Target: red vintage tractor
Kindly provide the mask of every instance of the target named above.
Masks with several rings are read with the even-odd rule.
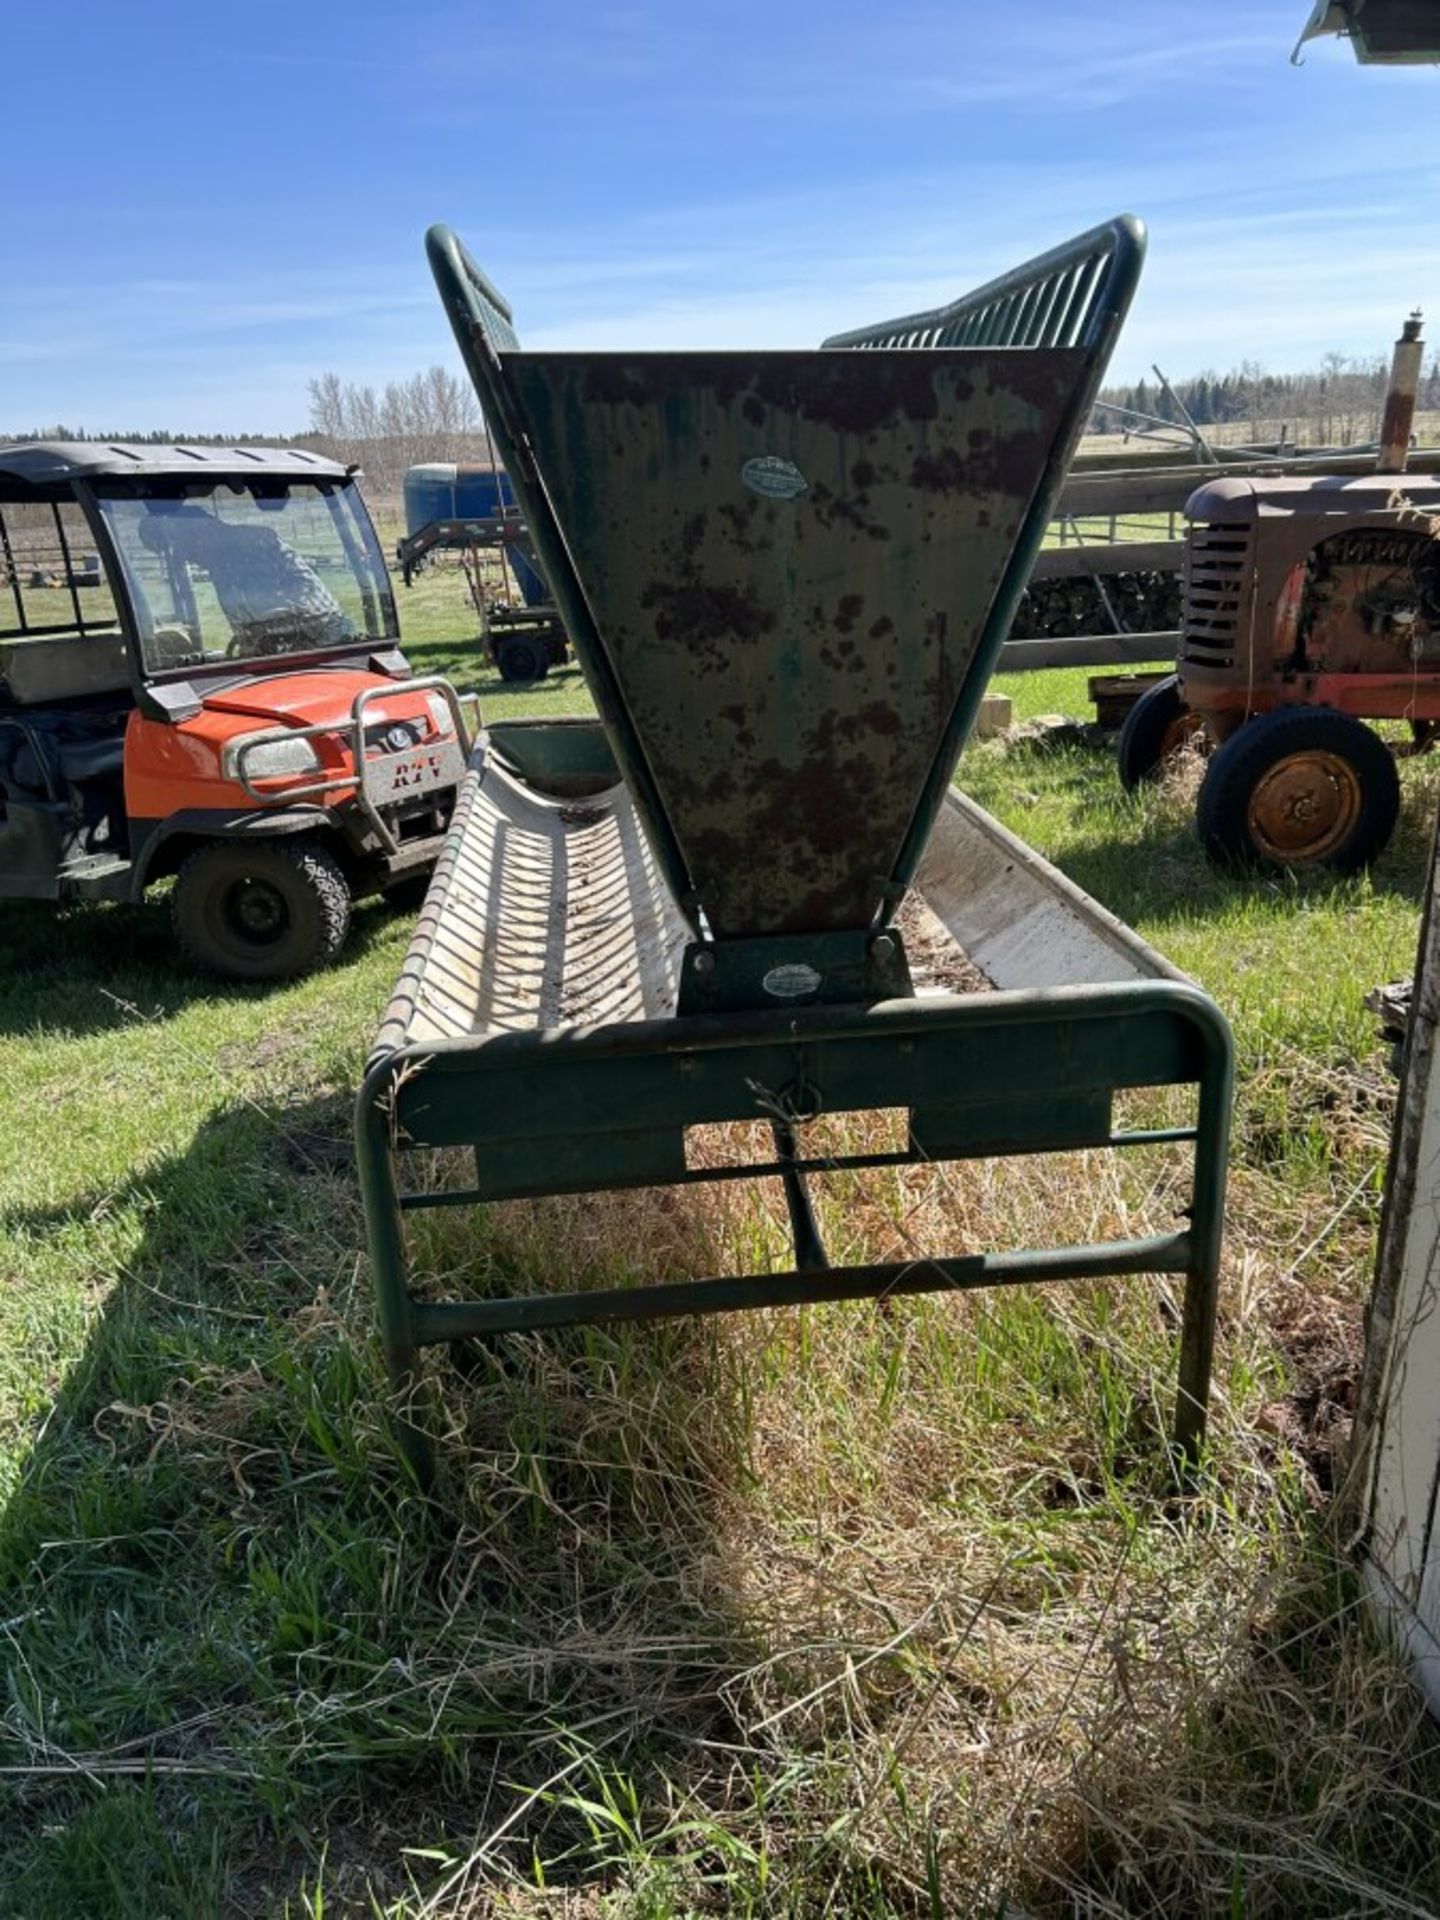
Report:
[[[1132,709],[1121,734],[1118,759],[1122,782],[1133,790],[1189,738],[1199,736],[1212,750],[1197,803],[1197,826],[1207,851],[1221,863],[1268,866],[1316,865],[1349,873],[1374,860],[1389,840],[1398,812],[1399,788],[1393,753],[1370,722],[1408,721],[1414,749],[1429,747],[1440,725],[1440,481],[1391,470],[1356,476],[1224,477],[1202,485],[1187,503],[1188,534],[1182,572],[1182,619],[1177,673],[1150,690]],[[1397,344],[1397,368],[1406,363],[1387,408],[1380,466],[1399,469],[1409,436],[1420,351],[1418,315]]]

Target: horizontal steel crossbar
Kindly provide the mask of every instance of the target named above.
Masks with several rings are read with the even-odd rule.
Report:
[[[497,1333],[616,1321],[641,1321],[675,1316],[911,1294],[977,1290],[994,1286],[1078,1280],[1144,1273],[1185,1272],[1194,1258],[1190,1235],[1179,1233],[1123,1242],[835,1267],[814,1271],[783,1270],[770,1273],[531,1296],[416,1306],[414,1318],[416,1344],[432,1344]]]
[[[688,1168],[667,1178],[665,1185],[695,1185],[736,1180],[778,1177],[786,1171],[810,1176],[936,1163],[923,1152],[898,1150],[888,1152],[768,1159],[714,1167]],[[398,1205],[404,1213],[485,1204],[497,1196],[481,1186],[399,1194]],[[1116,1134],[1094,1144],[1102,1150],[1120,1150],[1141,1146],[1192,1143],[1199,1137],[1194,1126],[1137,1130]],[[560,1191],[551,1180],[546,1182],[547,1194]],[[644,1184],[641,1180],[615,1182],[617,1186]],[[1042,1146],[1035,1151],[1060,1151],[1058,1147]]]

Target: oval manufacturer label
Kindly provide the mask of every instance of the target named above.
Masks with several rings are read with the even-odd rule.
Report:
[[[771,969],[763,976],[762,985],[765,991],[774,997],[787,998],[801,997],[817,991],[822,982],[821,974],[809,965],[802,963],[787,963]]]
[[[765,454],[746,461],[741,470],[741,478],[744,485],[753,492],[765,498],[778,499],[792,499],[808,490],[808,483],[794,464],[777,456]]]

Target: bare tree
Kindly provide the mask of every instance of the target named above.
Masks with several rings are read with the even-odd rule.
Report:
[[[394,500],[400,493],[405,471],[411,466],[430,461],[487,461],[491,456],[475,397],[467,382],[439,364],[403,380],[389,382],[379,394],[373,386],[344,381],[330,370],[309,381],[310,431],[331,456],[359,465],[365,470],[368,492],[376,499]]]

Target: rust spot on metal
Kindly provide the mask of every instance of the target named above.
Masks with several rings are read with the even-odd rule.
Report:
[[[886,539],[890,537],[889,529],[878,520],[867,516],[868,496],[861,496],[854,499],[835,494],[820,482],[812,488],[811,506],[821,525],[829,530],[837,521],[849,525],[870,538]]]
[[[823,424],[847,433],[868,434],[901,419],[928,423],[940,418],[941,406],[936,384],[938,369],[950,361],[948,354],[879,353],[773,356],[762,362],[755,379],[755,391],[769,405],[807,423]],[[970,398],[971,386],[963,379],[955,382],[954,397],[960,400]]]
[[[587,400],[609,406],[632,406],[642,408],[650,404],[649,384],[639,370],[622,357],[614,356],[597,357],[587,356],[584,362],[583,392]]]
[[[1382,446],[1408,449],[1413,426],[1416,396],[1410,393],[1398,393],[1392,390],[1386,398],[1380,437]]]
[[[775,615],[753,598],[733,588],[657,581],[644,592],[639,603],[644,610],[654,612],[654,630],[660,638],[684,642],[711,641],[730,638],[752,643],[775,628]]]
[[[760,504],[756,498],[747,496],[744,501],[727,501],[721,504],[718,511],[727,529],[728,537],[736,551],[752,555],[765,551],[769,543],[768,534],[773,523],[773,514],[764,516],[758,538],[752,530]]]
[[[703,542],[706,530],[707,516],[702,512],[687,517],[682,526],[680,536],[680,550],[688,568],[692,567],[696,556]]]
[[[843,595],[837,606],[834,622],[836,630],[841,633],[847,633],[853,628],[863,609],[863,596],[856,594]]]
[[[912,485],[927,492],[949,494],[968,490],[974,483],[968,464],[955,448],[948,446],[936,453],[927,452],[916,457],[911,469],[910,480]]]
[[[860,712],[859,721],[877,735],[894,735],[901,731],[902,719],[894,707],[875,700]]]

